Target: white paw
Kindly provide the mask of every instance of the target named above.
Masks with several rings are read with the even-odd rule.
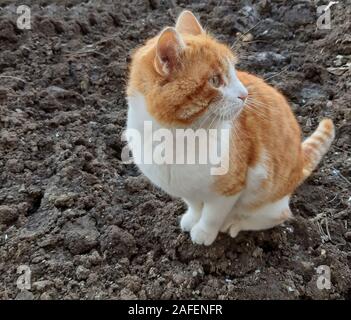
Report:
[[[187,232],[189,232],[195,225],[198,222],[199,218],[198,216],[193,213],[191,209],[188,209],[181,219],[180,224],[182,231]]]
[[[212,244],[217,236],[218,232],[210,230],[204,230],[203,226],[198,223],[191,230],[191,238],[193,242],[200,245],[204,245],[208,246]]]
[[[222,227],[220,231],[224,233],[228,233],[231,237],[235,238],[242,228],[241,227],[241,220],[236,218],[236,219],[233,220],[233,219],[230,220],[225,222]]]
[[[235,238],[238,234],[240,231],[241,230],[239,225],[232,225],[229,230],[229,233],[232,238]]]

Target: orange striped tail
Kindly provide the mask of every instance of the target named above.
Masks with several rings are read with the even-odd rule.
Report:
[[[318,127],[313,134],[309,137],[302,143],[302,147],[304,160],[303,175],[306,179],[317,166],[330,147],[330,146],[334,139],[335,135],[335,129],[332,120],[328,119],[323,119],[320,123]]]

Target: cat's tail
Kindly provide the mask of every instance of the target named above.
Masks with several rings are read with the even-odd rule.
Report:
[[[303,175],[304,179],[308,177],[311,173],[317,166],[323,157],[327,152],[335,136],[335,129],[332,120],[328,119],[323,119],[320,123],[318,127],[310,137],[309,137],[302,143],[303,157],[304,164],[303,169]]]

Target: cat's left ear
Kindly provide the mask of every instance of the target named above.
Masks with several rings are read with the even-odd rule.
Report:
[[[176,30],[181,33],[185,34],[198,35],[199,35],[205,32],[204,31],[201,25],[197,19],[191,11],[185,10],[179,15],[179,16],[176,23]]]
[[[156,54],[155,58],[154,63],[155,68],[158,73],[164,76],[168,76],[169,75],[179,67],[181,54],[185,48],[185,44],[180,34],[172,27],[166,27],[161,33],[158,39],[156,47]]]

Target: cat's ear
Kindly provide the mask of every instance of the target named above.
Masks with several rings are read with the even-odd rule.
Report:
[[[181,53],[185,48],[185,44],[180,34],[172,27],[166,27],[161,33],[158,39],[156,47],[156,54],[154,62],[155,68],[158,73],[164,76],[166,76],[173,72],[180,64],[180,57]]]
[[[176,30],[181,33],[185,34],[198,35],[204,33],[204,31],[201,25],[193,13],[187,10],[184,10],[179,16],[176,23]]]

